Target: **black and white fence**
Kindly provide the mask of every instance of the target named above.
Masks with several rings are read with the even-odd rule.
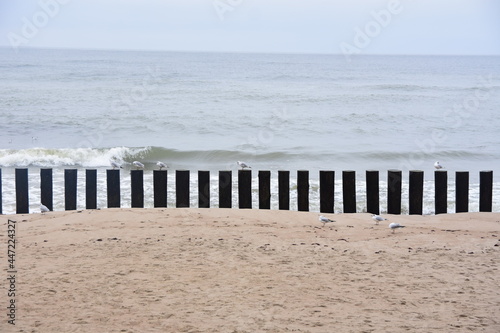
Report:
[[[424,171],[409,171],[408,208],[409,214],[423,215]],[[402,192],[402,172],[398,170],[387,170],[387,214],[401,214]],[[323,213],[334,213],[335,171],[319,171],[319,210]],[[16,214],[29,214],[29,197],[28,168],[17,168],[15,173]],[[380,214],[380,191],[379,170],[366,170],[366,203],[368,213]],[[447,213],[448,199],[448,172],[443,170],[435,170],[434,175],[434,201],[436,214]],[[342,204],[344,213],[356,213],[356,171],[342,171]],[[456,171],[455,176],[455,212],[469,212],[469,171]],[[252,170],[237,170],[238,194],[238,209],[254,209],[252,203]],[[175,208],[190,207],[190,170],[175,170]],[[493,200],[493,171],[481,171],[479,187],[479,212],[491,212]],[[218,171],[218,186],[219,208],[232,208],[233,196],[233,171]],[[168,170],[153,170],[153,207],[167,207],[167,188]],[[77,210],[77,169],[64,169],[64,196],[65,210]],[[121,208],[120,170],[106,170],[107,196],[107,208]],[[310,205],[309,195],[310,191],[309,171],[300,169],[297,173],[297,211],[309,211]],[[131,170],[131,208],[144,208],[144,170]],[[258,209],[271,209],[271,171],[258,171]],[[97,169],[86,169],[85,174],[85,209],[97,209]],[[41,202],[53,211],[53,169],[40,169],[40,188]],[[290,210],[290,171],[278,171],[278,210]],[[198,208],[210,208],[210,171],[198,171]],[[2,214],[2,176],[0,168],[0,214]]]

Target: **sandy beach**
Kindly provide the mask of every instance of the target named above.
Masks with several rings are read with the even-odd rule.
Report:
[[[500,213],[473,213],[432,216],[383,216],[389,219],[377,226],[369,214],[323,214],[337,221],[323,227],[316,213],[309,212],[224,209],[106,209],[100,210],[0,216],[1,264],[3,273],[0,332],[417,332],[500,332]],[[16,326],[7,323],[7,259],[8,219],[16,221]],[[399,222],[407,227],[391,233],[388,222]]]

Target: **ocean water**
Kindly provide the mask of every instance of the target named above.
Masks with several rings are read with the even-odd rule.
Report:
[[[500,144],[498,107],[500,103],[500,57],[442,56],[359,56],[348,63],[343,56],[327,55],[254,54],[109,51],[41,49],[23,49],[16,53],[8,48],[0,48],[0,167],[2,171],[3,213],[14,213],[14,168],[29,167],[31,211],[39,210],[39,168],[54,168],[54,201],[56,210],[63,210],[63,168],[78,168],[80,177],[79,206],[84,209],[84,168],[97,168],[100,191],[98,199],[99,207],[106,207],[105,173],[111,159],[123,163],[122,182],[122,206],[130,205],[130,185],[128,171],[133,160],[140,160],[146,165],[145,178],[146,206],[152,206],[152,172],[158,159],[167,163],[170,169],[169,191],[174,191],[174,169],[192,170],[192,206],[196,207],[196,174],[198,170],[212,170],[213,206],[217,205],[217,170],[237,170],[236,160],[243,160],[252,166],[255,188],[257,183],[257,170],[272,170],[275,195],[278,170],[291,170],[293,188],[297,170],[309,170],[311,179],[311,210],[319,210],[317,185],[319,170],[336,170],[336,210],[341,211],[341,170],[357,171],[359,211],[365,210],[364,193],[364,170],[379,170],[381,174],[381,210],[385,210],[384,193],[387,169],[403,170],[403,209],[406,209],[407,176],[409,170],[424,170],[426,186],[424,209],[426,213],[433,213],[433,164],[437,159],[447,168],[450,181],[449,210],[453,211],[454,171],[470,171],[470,211],[477,211],[478,173],[482,170],[498,170],[500,163]],[[500,211],[500,183],[494,174],[494,209]]]

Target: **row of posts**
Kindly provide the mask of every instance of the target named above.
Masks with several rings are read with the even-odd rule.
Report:
[[[334,213],[335,171],[319,171],[320,213]],[[423,195],[424,175],[423,171],[409,171],[409,214],[423,215]],[[401,214],[402,172],[398,170],[389,170],[387,185],[387,214]],[[16,214],[29,214],[29,204],[28,169],[15,169],[16,202]],[[343,213],[356,213],[356,180],[355,171],[342,171]],[[366,173],[366,195],[367,213],[380,214],[379,191],[379,171],[369,170]],[[190,207],[190,170],[175,170],[175,186],[176,208]],[[456,212],[468,212],[469,196],[469,173],[465,171],[457,171],[455,182],[455,202]],[[238,170],[238,201],[240,209],[252,209],[252,170]],[[493,171],[480,171],[480,183],[479,212],[492,212],[493,188]],[[448,176],[446,171],[438,170],[435,173],[435,214],[447,213]],[[65,210],[77,210],[77,169],[65,169],[64,173],[65,193]],[[107,170],[107,208],[119,208],[121,204],[120,185],[120,170]],[[154,207],[167,207],[167,170],[153,170]],[[131,208],[144,208],[144,191],[143,170],[131,170]],[[219,208],[232,208],[232,171],[219,171]],[[309,211],[309,171],[299,170],[297,174],[297,201],[298,211]],[[259,209],[271,209],[271,171],[258,171]],[[52,169],[40,169],[41,202],[53,211],[53,188]],[[290,210],[290,171],[278,171],[278,188],[279,210]],[[210,208],[210,171],[198,171],[198,208]],[[97,209],[97,169],[86,169],[86,209]],[[1,168],[0,171],[0,214],[2,214],[2,197]]]

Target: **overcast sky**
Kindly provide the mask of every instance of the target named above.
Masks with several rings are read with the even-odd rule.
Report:
[[[309,53],[338,53],[349,52],[363,54],[447,54],[500,55],[500,0],[266,0],[0,0],[0,45],[14,47],[49,47],[105,49],[195,51]]]

